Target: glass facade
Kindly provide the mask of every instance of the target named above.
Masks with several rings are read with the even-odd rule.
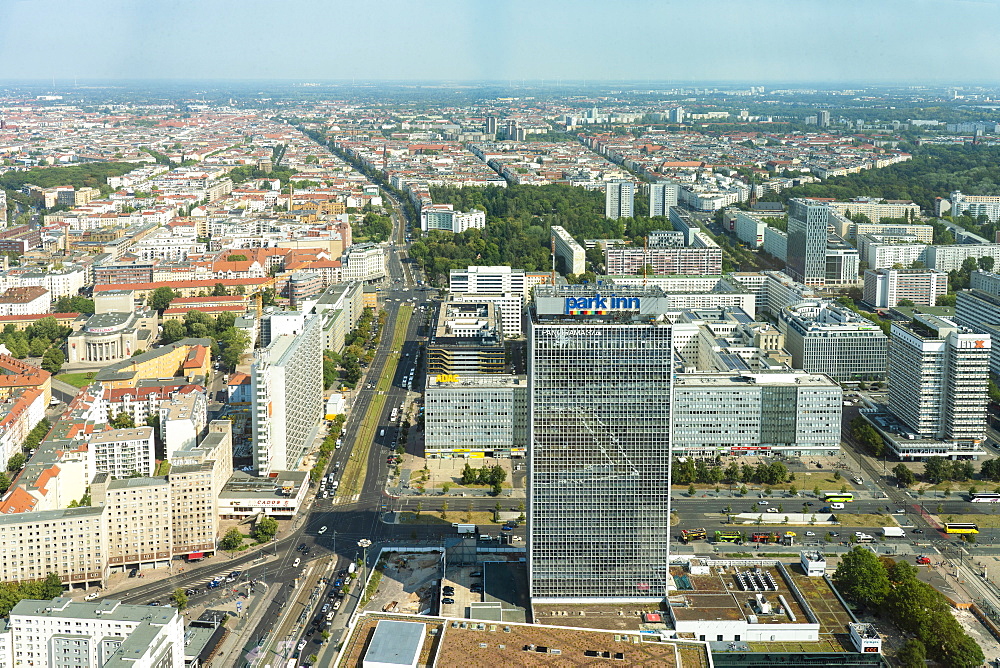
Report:
[[[630,316],[619,313],[611,316],[533,318],[529,340],[529,557],[531,594],[534,600],[585,599],[660,599],[665,596],[668,573],[670,432],[672,373],[671,332],[669,325],[627,321]]]

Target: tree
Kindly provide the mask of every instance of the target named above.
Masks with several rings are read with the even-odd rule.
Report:
[[[163,323],[161,339],[164,343],[172,343],[187,337],[187,332],[185,326],[180,320],[168,320]]]
[[[256,522],[251,532],[251,537],[259,543],[264,543],[273,539],[277,533],[278,527],[277,521],[271,517],[264,515]]]
[[[188,603],[188,598],[183,588],[177,588],[171,595],[171,605],[175,607],[180,611],[184,610]]]
[[[695,496],[697,491],[694,485],[695,484],[691,484],[688,489],[688,495],[691,497]]]
[[[161,312],[168,307],[171,301],[178,296],[170,287],[159,287],[152,292],[149,301],[150,308]]]
[[[227,296],[228,294],[225,286],[220,281],[214,285],[211,296]]]
[[[234,551],[242,545],[244,537],[237,527],[233,527],[224,535],[219,544],[220,548],[225,551]]]
[[[129,414],[122,412],[120,412],[109,422],[110,426],[115,429],[135,428],[134,418]]]
[[[26,456],[21,452],[17,452],[9,458],[7,465],[7,471],[13,473],[17,472],[24,468],[26,461]]]
[[[909,468],[904,463],[899,463],[891,470],[896,479],[898,485],[908,488],[916,482],[915,476]]]
[[[46,350],[42,356],[41,367],[50,373],[55,374],[59,372],[65,362],[65,357],[60,347],[54,346]]]
[[[926,650],[924,645],[919,639],[911,638],[905,643],[903,647],[897,655],[897,659],[903,668],[925,668],[926,664]]]
[[[93,300],[78,296],[67,296],[59,299],[53,306],[53,312],[58,313],[76,313],[91,314],[95,312],[94,304]]]
[[[833,580],[840,591],[848,598],[870,609],[877,609],[889,595],[890,585],[886,570],[876,555],[864,548],[854,548],[843,557],[834,574]]]
[[[9,488],[11,484],[11,480],[7,472],[0,472],[0,494],[5,493]]]

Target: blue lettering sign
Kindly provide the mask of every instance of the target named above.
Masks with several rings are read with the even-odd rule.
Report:
[[[596,292],[593,296],[585,297],[564,297],[564,315],[599,315],[606,314],[610,310],[640,310],[640,297],[618,297],[613,294],[609,297],[604,297]]]

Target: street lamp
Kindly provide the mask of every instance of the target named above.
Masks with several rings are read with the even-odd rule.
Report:
[[[366,579],[367,550],[373,543],[368,539],[360,539],[358,542],[358,547],[362,549],[363,553],[362,566],[362,589],[365,585]]]

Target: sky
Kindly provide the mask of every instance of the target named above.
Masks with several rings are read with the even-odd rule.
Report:
[[[278,79],[294,81],[347,80],[549,81],[696,81],[850,83],[1000,83],[1000,0],[355,0],[0,0],[0,79]]]

